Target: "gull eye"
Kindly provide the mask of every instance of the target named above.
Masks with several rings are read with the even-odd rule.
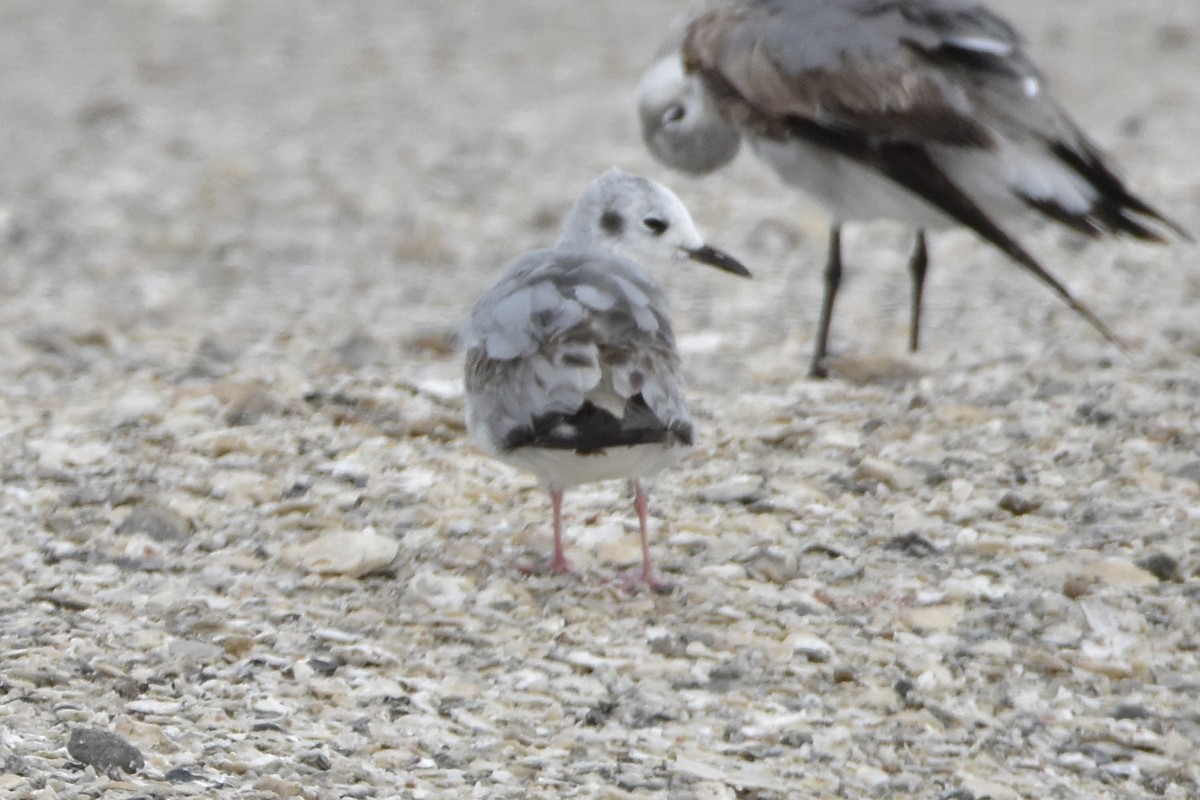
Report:
[[[669,226],[668,222],[656,217],[647,217],[642,220],[643,227],[655,236],[660,236],[666,232]]]
[[[671,123],[680,122],[686,115],[686,109],[681,104],[674,104],[667,108],[663,115],[664,122]]]

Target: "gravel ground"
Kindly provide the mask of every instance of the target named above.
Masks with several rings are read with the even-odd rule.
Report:
[[[946,799],[1200,797],[1200,452],[1200,274],[1197,245],[1094,244],[1048,228],[1028,227],[1021,238],[1133,346],[1120,354],[1037,283],[963,232],[934,237],[925,352],[905,354],[907,232],[881,223],[847,234],[848,283],[835,325],[834,380],[803,380],[816,317],[825,219],[747,156],[709,180],[686,180],[655,166],[638,141],[631,89],[682,2],[194,0],[7,0],[0,8],[0,105],[6,110],[0,176],[0,504],[0,797],[942,798]],[[589,179],[614,163],[664,180],[679,192],[711,239],[757,270],[754,283],[688,268],[662,278],[674,306],[703,440],[693,456],[654,485],[655,550],[675,592],[626,594],[610,579],[637,558],[635,519],[618,484],[571,491],[566,507],[578,578],[523,576],[514,565],[549,551],[548,502],[532,480],[482,458],[464,437],[456,321],[511,257],[551,240],[563,213]],[[1200,5],[1193,0],[996,0],[1027,35],[1059,95],[1148,198],[1200,232]]]

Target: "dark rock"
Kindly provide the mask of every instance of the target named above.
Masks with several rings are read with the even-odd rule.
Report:
[[[1154,715],[1149,709],[1141,705],[1124,703],[1117,706],[1112,713],[1112,718],[1117,720],[1128,719],[1145,719],[1152,718]]]
[[[603,701],[590,708],[584,715],[582,721],[584,725],[592,727],[600,727],[604,725],[618,706],[617,702],[609,701]]]
[[[1138,566],[1155,576],[1161,581],[1167,582],[1180,580],[1179,565],[1176,559],[1164,553],[1155,553],[1137,562]]]
[[[1004,494],[998,502],[998,507],[1003,510],[1007,511],[1015,516],[1021,516],[1035,511],[1041,507],[1041,502],[1035,499],[1026,497],[1015,492],[1009,491]]]
[[[332,767],[332,763],[329,757],[325,754],[318,751],[314,751],[300,756],[298,760],[302,764],[316,770],[323,771],[327,771]]]
[[[914,532],[892,537],[884,545],[885,549],[898,551],[914,557],[924,557],[937,554],[937,547],[924,537]]]
[[[318,674],[327,677],[333,675],[339,668],[345,664],[345,660],[335,657],[331,659],[314,657],[308,660],[308,665]]]
[[[790,731],[780,736],[780,743],[789,747],[799,748],[813,743],[813,735],[805,731]]]
[[[1089,423],[1098,427],[1102,427],[1112,422],[1117,418],[1117,414],[1111,410],[1097,405],[1090,402],[1086,401],[1079,404],[1076,409],[1077,416],[1083,421]]]
[[[115,693],[124,700],[131,700],[135,699],[149,689],[148,684],[127,677],[118,679],[113,688]]]
[[[709,675],[710,681],[723,683],[736,681],[741,678],[746,674],[746,667],[743,661],[738,658],[733,658],[715,667],[710,671]]]
[[[848,667],[839,667],[834,670],[832,677],[835,683],[846,683],[855,682],[857,679],[854,670]]]
[[[119,769],[132,774],[145,766],[145,758],[139,750],[124,739],[114,734],[99,728],[77,728],[72,731],[67,744],[67,750],[71,757],[84,764],[92,767],[99,773],[109,774]]]
[[[976,795],[970,791],[964,788],[957,788],[948,791],[938,796],[937,800],[977,800]]]
[[[171,783],[184,783],[194,781],[199,779],[199,777],[185,768],[175,768],[168,771],[164,774],[164,778]]]

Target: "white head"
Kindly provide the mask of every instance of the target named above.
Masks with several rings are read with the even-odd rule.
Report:
[[[612,167],[593,181],[568,213],[557,245],[557,249],[604,250],[638,263],[690,259],[747,277],[751,274],[734,258],[705,244],[683,203],[671,190],[659,183]]]
[[[699,77],[685,73],[678,51],[661,58],[645,74],[638,86],[638,104],[644,141],[654,156],[669,167],[692,174],[707,174],[729,163],[737,154],[740,143],[740,132],[721,115],[711,96],[705,89]]]

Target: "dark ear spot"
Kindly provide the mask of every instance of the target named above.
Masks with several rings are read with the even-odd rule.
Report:
[[[600,216],[600,225],[603,230],[610,235],[615,236],[621,233],[624,227],[625,222],[620,213],[612,210],[607,210]]]

